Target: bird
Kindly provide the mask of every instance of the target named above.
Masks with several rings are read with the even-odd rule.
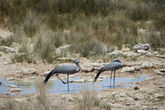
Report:
[[[45,83],[46,84],[50,78],[51,76],[55,74],[57,77],[58,78],[60,79],[63,84],[67,84],[68,91],[69,93],[69,75],[72,74],[79,72],[81,69],[80,65],[79,67],[80,60],[76,59],[75,58],[74,62],[76,65],[76,66],[72,64],[63,65],[54,69],[48,74],[43,82],[43,87]],[[67,82],[64,82],[58,75],[61,74],[67,74]]]
[[[114,79],[113,85],[115,88],[115,71],[123,67],[124,65],[120,60],[116,59],[114,61],[109,63],[100,69],[99,70],[96,76],[95,77],[94,81],[95,83],[97,79],[102,72],[107,71],[111,71],[110,78],[110,88],[111,86],[112,73],[114,72],[113,81]]]

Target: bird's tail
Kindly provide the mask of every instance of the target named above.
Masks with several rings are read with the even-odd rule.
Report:
[[[95,83],[96,81],[99,76],[103,71],[103,68],[101,68],[98,72],[94,80]]]
[[[44,84],[48,83],[47,82],[54,73],[56,73],[55,70],[52,70],[46,77],[44,81],[43,82],[43,87],[44,85]]]

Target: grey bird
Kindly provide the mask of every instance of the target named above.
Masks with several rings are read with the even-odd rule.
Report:
[[[114,71],[113,81],[114,79],[113,85],[115,88],[115,71],[123,67],[125,65],[117,59],[116,58],[113,62],[109,63],[100,69],[99,70],[94,80],[95,83],[97,79],[102,72],[107,71],[111,71],[110,78],[110,87],[111,85],[112,74]]]
[[[72,74],[79,72],[81,68],[80,69],[80,65],[79,67],[80,60],[77,59],[73,62],[77,65],[75,66],[71,64],[63,65],[54,69],[48,74],[43,82],[43,86],[46,82],[47,84],[47,82],[50,78],[51,76],[55,74],[62,82],[63,84],[67,84],[68,90],[69,93],[69,75]],[[64,82],[58,75],[61,74],[67,74],[67,82]]]

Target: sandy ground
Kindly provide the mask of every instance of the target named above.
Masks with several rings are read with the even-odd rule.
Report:
[[[145,74],[148,76],[145,80],[146,81],[136,83],[135,87],[119,88],[112,88],[107,90],[101,91],[97,93],[97,97],[102,101],[106,102],[106,103],[111,105],[112,110],[164,110],[165,108],[165,76],[163,75],[157,75],[155,72],[156,69],[164,69],[164,67],[162,67],[158,66],[153,68],[147,69],[139,69],[141,70],[133,73],[125,72],[120,72],[121,70],[117,71],[116,77],[121,77],[134,78],[140,75]],[[21,63],[13,63],[11,59],[13,55],[13,53],[8,53],[1,51],[0,52],[0,78],[15,78],[13,79],[22,78],[20,79],[28,78],[35,75],[35,77],[39,78],[44,79],[44,73],[45,71],[49,71],[53,69],[55,65],[54,64],[50,64],[39,62],[35,63],[37,64],[23,62]],[[65,102],[67,102],[67,106],[70,110],[74,108],[78,99],[80,98],[81,94],[82,93],[74,93],[72,94],[46,94],[47,96],[52,98],[52,100],[61,100]],[[121,61],[128,66],[131,65],[129,66],[137,65],[135,66],[141,65],[144,61],[153,62],[159,64],[163,64],[165,61],[165,59],[159,58],[152,56],[153,57],[143,56],[145,55],[138,57],[136,61],[131,60],[127,58],[121,58]],[[11,99],[20,99],[22,103],[22,98],[24,98],[27,100],[34,99],[39,95],[37,94],[33,95],[11,96],[7,94],[5,95],[0,94],[0,105],[2,105],[7,102],[4,102]],[[76,74],[76,76],[80,76],[84,79],[89,79],[89,78],[93,79],[97,72],[97,70],[90,72],[80,72]],[[100,62],[100,58],[98,61],[96,60],[88,59],[84,58],[80,58],[80,59],[83,63],[87,62]],[[105,72],[100,75],[105,77],[109,76],[109,72]],[[28,74],[30,70],[31,70],[37,74]],[[67,76],[61,75],[62,79],[63,78]],[[26,73],[27,71],[27,74],[23,74]],[[18,103],[20,103],[19,100]],[[71,76],[72,77],[75,75]],[[57,77],[52,77],[55,78]]]
[[[151,68],[153,69],[141,69],[140,71],[132,73],[128,73],[128,72],[121,73],[119,69],[117,72],[116,77],[122,77],[133,78],[138,76],[142,74],[146,74],[148,76],[145,80],[145,81],[137,83],[135,87],[121,88],[113,88],[106,90],[98,92],[97,95],[99,99],[111,105],[112,109],[118,110],[121,109],[141,109],[164,110],[165,108],[165,76],[159,75],[158,75],[154,72],[156,68]],[[11,77],[13,78],[17,78],[22,75],[21,79],[22,78],[26,78],[31,76],[29,75],[18,74],[23,71],[23,68],[31,68],[31,69],[36,71],[38,77],[42,79],[45,77],[41,75],[46,71],[50,71],[54,66],[53,64],[47,64],[39,63],[35,64],[21,63],[13,63],[10,59],[11,54],[10,53],[6,53],[1,51],[0,54],[0,78],[7,78]],[[73,107],[77,99],[76,96],[79,97],[80,93],[75,93],[71,94],[60,94],[62,95],[56,94],[46,94],[54,99],[55,97],[55,99],[63,97],[62,100],[64,100],[68,102],[70,108],[74,108]],[[139,64],[145,61],[158,62],[156,61],[163,62],[165,61],[165,60],[154,57],[146,57],[142,56],[144,57],[139,58],[139,60],[135,62],[122,59],[123,62],[131,65],[135,64]],[[16,96],[4,95],[0,95],[0,100],[2,100],[10,98],[14,99],[15,98],[24,98],[22,97],[29,98],[33,98],[37,96],[38,95],[30,95]],[[97,71],[87,73],[83,72],[76,74],[77,76],[81,75],[84,79],[89,77],[92,79],[95,75]],[[100,76],[109,76],[109,72],[105,72]],[[61,76],[64,77],[66,76]]]

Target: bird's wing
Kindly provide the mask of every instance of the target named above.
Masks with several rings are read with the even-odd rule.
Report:
[[[105,66],[106,71],[107,70],[116,70],[122,67],[124,65],[122,63],[118,62],[112,62],[108,64]]]
[[[95,83],[97,79],[102,72],[105,71],[103,66],[98,72],[94,80]]]
[[[52,70],[46,77],[43,83],[43,84],[47,83],[47,82],[53,74],[58,73],[66,73],[64,74],[70,73],[74,73],[76,71],[76,67],[73,65],[63,65],[57,68]]]
[[[111,70],[111,71],[116,70],[122,67],[124,65],[122,63],[118,62],[113,62],[109,63],[100,69],[97,74],[94,80],[94,83],[96,81],[100,74],[104,71]]]
[[[74,73],[76,71],[76,67],[75,66],[70,64],[71,65],[62,65],[61,67],[57,68],[56,67],[56,72],[59,73],[66,73],[64,74],[70,73]]]
[[[55,69],[53,70],[48,74],[43,82],[43,84],[47,83],[47,82],[50,78],[52,75],[56,73],[56,70]]]

